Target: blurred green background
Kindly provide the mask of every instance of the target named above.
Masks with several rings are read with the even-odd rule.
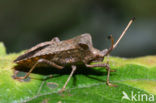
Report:
[[[116,49],[112,53],[112,55],[126,57],[135,57],[139,56],[156,54],[156,11],[155,13],[156,7],[156,1],[154,0],[146,1],[148,0],[43,0],[30,0],[32,1],[24,0],[0,0],[0,41],[4,42],[7,48],[7,52],[10,53],[14,52],[18,52],[24,49],[28,49],[38,43],[45,41],[51,40],[53,37],[58,36],[62,40],[71,38],[71,37],[79,35],[83,33],[91,33],[93,39],[94,47],[95,47],[101,50],[109,47],[111,43],[107,38],[108,35],[112,34],[116,41],[131,18],[135,16],[136,20],[132,25],[126,34],[126,35],[121,41]]]

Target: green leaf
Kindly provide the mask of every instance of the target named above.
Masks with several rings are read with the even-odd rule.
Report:
[[[4,56],[6,54],[6,50],[4,45],[1,41],[0,44],[0,56]]]
[[[105,68],[88,68],[80,67],[72,78],[67,86],[66,91],[61,94],[57,92],[61,89],[68,77],[71,69],[63,70],[58,70],[54,68],[40,68],[40,71],[37,67],[34,71],[26,81],[19,81],[12,78],[14,74],[14,69],[11,69],[16,65],[12,61],[24,52],[5,55],[5,49],[2,43],[0,43],[0,82],[0,103],[19,103],[23,102],[34,103],[122,103],[148,103],[151,95],[155,96],[156,94],[156,56],[149,56],[137,58],[130,59],[115,57],[110,57],[110,63],[111,69],[117,70],[115,72],[111,72],[110,79],[112,83],[118,85],[117,87],[110,87],[106,85],[106,80],[107,74]],[[127,93],[127,94],[131,100],[123,99],[123,92]],[[148,98],[147,101],[145,95],[142,101],[137,98],[143,94],[146,94]],[[132,100],[131,97],[132,93],[136,94],[137,101]],[[25,75],[25,72],[20,71],[17,75]],[[52,74],[52,78],[50,78],[51,76]]]

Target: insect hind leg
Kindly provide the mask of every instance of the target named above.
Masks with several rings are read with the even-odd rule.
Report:
[[[15,79],[26,79],[35,68],[38,64],[43,63],[49,64],[49,65],[58,69],[63,69],[63,66],[58,65],[51,61],[44,59],[39,59],[32,67],[26,75],[22,77],[15,77]]]

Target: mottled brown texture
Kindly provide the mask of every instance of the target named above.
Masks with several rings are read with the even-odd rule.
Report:
[[[67,65],[71,66],[72,70],[68,78],[63,87],[59,92],[63,92],[65,89],[72,76],[76,70],[77,69],[77,65],[81,65],[83,64],[87,66],[88,67],[97,67],[97,65],[89,65],[89,63],[93,62],[94,61],[103,61],[104,57],[111,49],[108,50],[106,49],[102,51],[98,50],[93,47],[91,35],[86,33],[68,40],[61,41],[57,38],[52,39],[52,41],[44,42],[37,45],[28,50],[26,53],[18,57],[14,62],[18,64],[18,66],[20,66],[29,67],[30,69],[28,73],[23,77],[14,77],[17,79],[23,79],[27,78],[34,69],[39,66],[45,66],[45,64],[54,67],[58,69],[62,69]],[[100,67],[106,67],[107,72],[107,80],[106,84],[110,86],[114,86],[109,82],[110,69],[107,63],[102,65],[98,65]]]
[[[40,59],[46,59],[51,61],[57,64],[62,66],[76,64],[74,65],[81,64],[86,64],[91,62],[95,60],[99,60],[102,61],[107,50],[104,51],[106,52],[100,51],[98,50],[93,47],[91,35],[86,33],[68,40],[60,41],[59,41],[58,37],[57,39],[55,38],[50,41],[41,43],[35,46],[30,49],[24,54],[18,57],[14,62],[18,64],[19,65],[25,66],[30,68],[31,67]]]
[[[27,74],[23,77],[14,77],[17,79],[23,79],[27,78],[30,74],[36,67],[37,66],[43,66],[43,64],[48,64],[58,69],[63,69],[66,65],[70,65],[72,69],[72,70],[68,78],[60,92],[63,92],[65,89],[74,72],[76,71],[77,67],[77,65],[81,64],[85,64],[87,68],[88,67],[105,67],[107,71],[107,79],[106,84],[110,86],[117,86],[112,84],[111,84],[109,80],[111,70],[109,66],[109,61],[106,62],[108,63],[94,64],[90,65],[89,63],[93,62],[98,61],[98,62],[103,61],[104,57],[108,55],[117,45],[128,29],[134,20],[135,19],[130,20],[130,21],[125,29],[120,36],[116,43],[114,45],[114,40],[112,36],[110,36],[110,37],[112,44],[110,48],[109,49],[105,49],[101,51],[93,47],[91,35],[87,33],[73,38],[68,40],[60,41],[59,38],[56,37],[54,38],[50,41],[41,43],[35,46],[30,49],[24,54],[18,57],[14,62],[22,66],[29,67],[31,68]]]

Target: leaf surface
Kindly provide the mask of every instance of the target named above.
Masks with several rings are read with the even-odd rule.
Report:
[[[7,54],[3,43],[0,43],[0,88],[0,103],[19,103],[23,102],[34,103],[104,103],[102,102],[109,103],[138,103],[146,103],[150,102],[149,99],[152,93],[155,97],[156,93],[156,56],[148,56],[128,59],[124,58],[114,57],[110,57],[110,64],[111,68],[117,71],[111,73],[110,79],[113,84],[119,85],[116,87],[110,87],[106,85],[106,79],[107,73],[105,68],[88,68],[80,67],[70,81],[66,88],[66,92],[59,94],[58,92],[62,87],[67,79],[70,73],[70,69],[61,70],[57,70],[54,68],[41,68],[39,73],[36,68],[34,71],[26,81],[20,81],[13,79],[14,72],[15,72],[13,68],[16,64],[12,61],[24,52],[18,53]],[[145,97],[143,101],[139,101],[138,96],[143,94],[147,94],[148,98],[148,102]],[[137,101],[132,101],[131,96],[132,92],[136,94]],[[123,99],[123,92],[127,93],[127,94],[131,100]],[[25,72],[20,71],[17,75],[25,75]]]

